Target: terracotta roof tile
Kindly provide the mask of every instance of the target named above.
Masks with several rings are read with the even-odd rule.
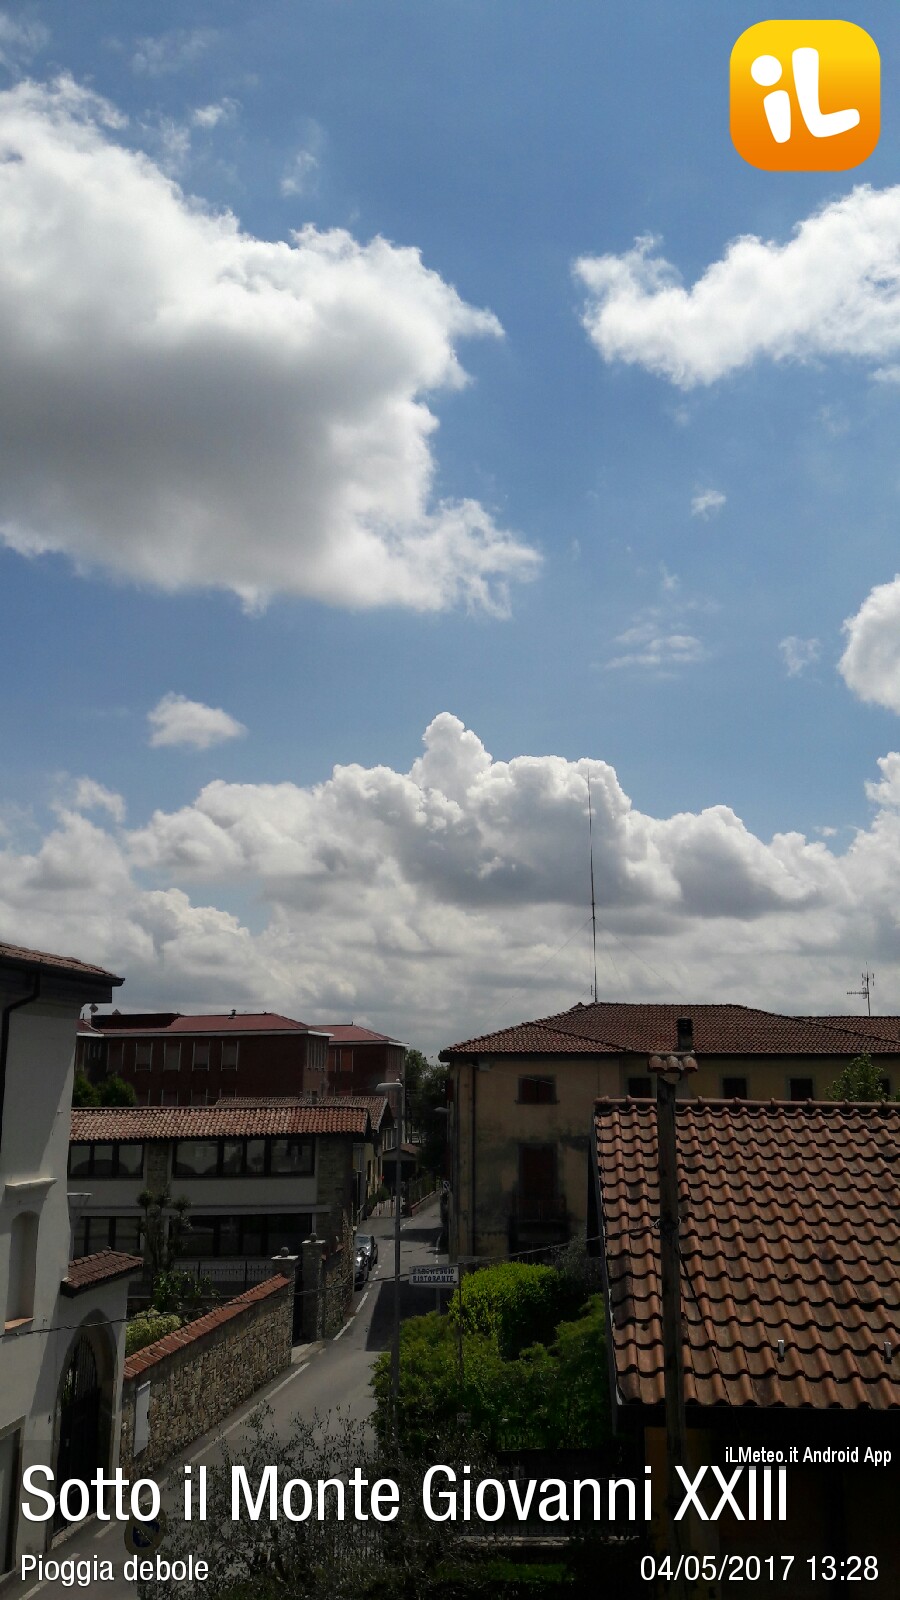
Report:
[[[886,1409],[900,1405],[900,1106],[696,1101],[678,1103],[677,1132],[682,1228],[685,1394],[687,1404]],[[657,1405],[663,1402],[663,1354],[657,1233],[656,1110],[654,1103],[630,1100],[597,1102],[595,1131],[618,1390],[626,1404]],[[778,1359],[778,1340],[784,1339],[785,1357]],[[886,1360],[886,1339],[895,1354]]]
[[[142,1106],[107,1108],[77,1108],[72,1111],[71,1137],[72,1141],[198,1139],[221,1137],[347,1134],[362,1138],[368,1131],[369,1117],[365,1106],[340,1103],[267,1106],[254,1104],[233,1108],[228,1101],[210,1107]]]
[[[44,967],[102,979],[117,987],[125,981],[101,967],[83,962],[74,957],[58,955],[6,943],[0,942],[0,963],[21,964],[31,967]]]
[[[143,1269],[144,1264],[142,1258],[110,1250],[105,1250],[77,1259],[70,1263],[66,1278],[62,1280],[62,1293],[72,1296],[116,1278],[127,1276]]]
[[[869,1050],[872,1054],[900,1052],[900,1018],[788,1016],[735,1004],[662,1004],[594,1002],[578,1005],[564,1012],[521,1024],[454,1045],[441,1052],[441,1060],[473,1053],[578,1054],[588,1052],[666,1052],[678,1048],[677,1020],[683,1016],[692,1018],[695,1050],[708,1055],[857,1055]]]
[[[316,1106],[320,1109],[343,1108],[347,1107],[364,1108],[368,1111],[374,1128],[378,1128],[386,1112],[391,1109],[387,1096],[377,1095],[353,1094],[314,1098],[310,1094],[293,1096],[245,1096],[223,1097],[217,1101],[217,1105],[241,1109],[257,1107],[274,1108],[285,1106]]]
[[[618,1052],[617,1046],[556,1025],[559,1019],[553,1018],[527,1022],[458,1043],[441,1051],[440,1058],[443,1062],[454,1057],[482,1053],[595,1055],[599,1053]]]

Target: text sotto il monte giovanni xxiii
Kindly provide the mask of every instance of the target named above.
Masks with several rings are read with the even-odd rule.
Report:
[[[510,1515],[523,1522],[535,1518],[548,1523],[652,1521],[654,1490],[652,1468],[645,1467],[643,1479],[559,1479],[473,1478],[470,1468],[436,1464],[428,1468],[421,1480],[421,1508],[432,1522],[476,1521],[491,1525]],[[391,1522],[401,1514],[401,1492],[397,1481],[387,1477],[369,1480],[358,1465],[347,1477],[310,1480],[282,1475],[274,1465],[265,1466],[253,1481],[244,1465],[231,1466],[231,1520],[345,1520]],[[110,1474],[98,1469],[90,1479],[66,1478],[55,1494],[55,1474],[46,1466],[34,1465],[23,1473],[22,1514],[30,1522],[46,1522],[58,1512],[71,1523],[95,1514],[99,1521],[151,1523],[161,1514],[161,1491],[153,1478],[128,1480],[121,1468]],[[741,1521],[787,1521],[787,1468],[740,1465],[732,1469],[705,1465],[692,1474],[676,1467],[684,1493],[675,1520],[692,1511],[703,1521],[715,1521],[728,1512]],[[183,1517],[186,1522],[207,1520],[208,1468],[183,1468]]]

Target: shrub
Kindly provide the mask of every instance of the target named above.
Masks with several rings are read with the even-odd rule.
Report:
[[[568,1277],[549,1266],[516,1262],[504,1262],[466,1275],[450,1306],[451,1319],[461,1318],[464,1330],[491,1338],[503,1360],[515,1359],[528,1344],[551,1342],[557,1325],[562,1319],[575,1315],[587,1297],[578,1277]]]
[[[574,1320],[560,1322],[549,1343],[533,1342],[512,1359],[504,1359],[493,1337],[463,1329],[462,1383],[459,1366],[459,1326],[437,1312],[404,1321],[401,1330],[399,1430],[403,1448],[426,1457],[464,1430],[466,1437],[477,1437],[489,1450],[593,1447],[607,1440],[610,1431],[609,1398],[606,1370],[604,1311],[601,1297],[595,1296]],[[376,1362],[372,1383],[376,1399],[375,1426],[384,1442],[391,1436],[390,1354],[386,1351]]]
[[[141,1313],[128,1322],[126,1329],[126,1356],[146,1347],[168,1334],[177,1330],[182,1324],[182,1318],[175,1314],[164,1314],[151,1307],[148,1311]]]

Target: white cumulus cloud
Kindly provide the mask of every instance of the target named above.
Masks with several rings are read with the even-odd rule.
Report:
[[[843,627],[847,642],[839,664],[839,670],[848,686],[861,700],[883,706],[900,713],[900,574],[893,581],[874,587],[856,614],[845,621]]]
[[[167,693],[148,714],[147,719],[152,731],[148,742],[152,747],[183,746],[201,750],[243,735],[247,732],[246,726],[222,709],[211,707],[176,693]]]
[[[465,384],[456,346],[464,337],[499,335],[496,318],[470,306],[410,247],[307,227],[287,241],[265,241],[244,232],[231,214],[211,214],[181,191],[149,157],[116,143],[117,112],[65,79],[50,88],[26,82],[0,95],[0,537],[20,553],[64,552],[81,568],[101,568],[170,591],[213,586],[233,590],[252,608],[278,591],[356,608],[399,605],[427,612],[461,602],[503,612],[510,582],[535,575],[539,557],[473,499],[436,500],[432,396]]]
[[[719,512],[726,503],[727,496],[720,491],[713,488],[708,488],[695,494],[691,501],[691,514],[706,519]]]
[[[900,185],[881,190],[862,185],[798,223],[786,244],[748,235],[736,238],[691,287],[683,286],[675,266],[659,253],[657,240],[644,236],[627,253],[584,257],[575,262],[575,274],[588,293],[582,321],[593,343],[605,360],[639,364],[685,390],[712,382],[761,358],[777,362],[833,356],[855,358],[884,373],[884,363],[900,353]]]
[[[212,781],[180,809],[158,809],[127,830],[63,807],[34,847],[10,837],[0,849],[0,938],[97,959],[128,978],[123,1001],[133,1007],[270,1006],[309,1021],[353,1015],[428,1049],[587,998],[591,970],[587,854],[587,778],[591,780],[602,993],[633,999],[734,1000],[786,1010],[840,1010],[861,950],[878,965],[885,1009],[900,1011],[900,754],[886,755],[868,791],[873,817],[838,853],[824,833],[813,840],[790,829],[760,838],[721,798],[696,811],[654,815],[635,806],[609,762],[529,754],[495,760],[474,731],[446,712],[426,729],[423,752],[405,772],[386,766],[340,765],[319,783]]]

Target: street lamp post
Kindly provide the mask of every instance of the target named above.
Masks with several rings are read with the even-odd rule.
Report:
[[[395,1439],[398,1435],[400,1368],[400,1290],[402,1152],[406,1082],[405,1057],[400,1079],[376,1084],[377,1091],[389,1094],[399,1089],[400,1093],[398,1112],[396,1119],[396,1166],[394,1208],[394,1287],[393,1310],[393,1336],[391,1366],[391,1386],[393,1423]]]
[[[667,1497],[669,1548],[675,1566],[680,1570],[681,1530],[675,1519],[678,1496],[678,1466],[686,1466],[686,1435],[679,1229],[680,1225],[676,1130],[676,1089],[684,1077],[698,1071],[692,1048],[675,1053],[649,1056],[649,1072],[656,1077],[659,1202],[659,1233],[667,1458]],[[692,1030],[687,1018],[679,1023],[679,1036],[692,1043]]]

